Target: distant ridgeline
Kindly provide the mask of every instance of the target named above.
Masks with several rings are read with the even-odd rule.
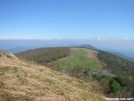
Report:
[[[78,46],[81,48],[86,48],[98,51],[101,50],[91,45],[87,44],[83,44],[83,45]]]

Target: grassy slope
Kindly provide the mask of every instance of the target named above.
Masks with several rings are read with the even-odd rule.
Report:
[[[70,55],[68,57],[61,59],[60,59],[57,61],[56,61],[49,63],[49,65],[51,64],[59,66],[61,68],[67,68],[65,67],[69,68],[68,67],[72,68],[74,67],[81,66],[87,68],[93,69],[102,67],[102,65],[99,61],[97,57],[98,52],[96,51],[84,48],[71,48],[70,51]]]
[[[28,63],[29,62],[24,62],[20,60],[16,57],[14,55],[5,53],[1,53],[5,55],[1,56],[0,57],[0,101],[102,101],[104,100],[103,97],[99,97],[101,96],[96,93],[93,93],[93,91],[95,92],[90,85],[82,81],[68,76],[52,70],[40,65]]]

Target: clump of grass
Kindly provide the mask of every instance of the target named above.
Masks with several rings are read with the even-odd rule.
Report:
[[[6,57],[11,59],[12,57],[10,55],[6,55]]]
[[[5,74],[5,72],[4,71],[0,71],[0,76],[6,75]]]
[[[0,81],[0,88],[4,88],[5,86],[4,82]]]
[[[5,66],[4,67],[0,67],[0,75],[4,75],[6,71],[7,72],[16,73],[18,72],[18,68],[17,67],[13,67]]]
[[[25,95],[21,95],[21,96],[18,94],[15,95],[9,92],[4,90],[4,91],[0,93],[0,101],[35,101],[33,97],[31,96]]]
[[[18,72],[18,68],[14,67],[13,66],[12,71],[13,73],[17,73]]]
[[[29,81],[25,78],[18,75],[17,74],[18,79],[22,85],[26,85],[28,82]]]
[[[37,75],[30,75],[30,78],[34,79],[39,81],[40,79],[41,78]]]
[[[51,80],[46,78],[46,79],[43,80],[44,82],[49,84],[50,85],[54,85],[55,83],[55,82]]]
[[[9,71],[9,66],[4,66],[6,67],[0,67],[1,71],[1,72],[5,72]]]

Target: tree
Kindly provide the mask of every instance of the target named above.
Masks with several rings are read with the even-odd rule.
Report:
[[[111,92],[117,95],[117,93],[118,95],[121,88],[119,83],[115,80],[111,80],[110,82],[110,86]]]

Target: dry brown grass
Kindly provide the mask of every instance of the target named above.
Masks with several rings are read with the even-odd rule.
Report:
[[[23,60],[20,60],[15,56],[14,55],[3,52],[3,56],[0,57],[0,101],[103,101],[104,99],[104,97],[99,94],[95,93],[94,93],[90,90],[93,90],[91,86],[85,82],[68,76],[69,75],[62,74],[58,72],[52,70],[43,66],[22,61]]]

